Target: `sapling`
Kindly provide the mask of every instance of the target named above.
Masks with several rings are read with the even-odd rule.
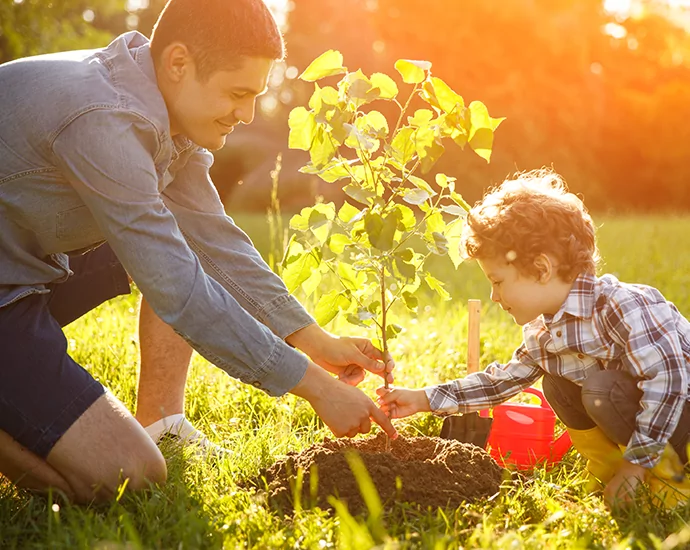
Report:
[[[335,274],[338,285],[319,296],[314,316],[321,326],[342,315],[352,324],[376,329],[376,342],[386,354],[389,341],[400,333],[402,327],[391,321],[392,307],[399,303],[415,314],[418,308],[418,293],[423,282],[445,300],[451,298],[442,281],[427,270],[426,261],[432,254],[449,256],[456,269],[461,262],[458,246],[462,225],[469,207],[455,187],[456,179],[440,172],[430,177],[432,169],[450,141],[463,150],[467,145],[488,163],[492,149],[494,132],[504,118],[491,118],[484,104],[474,100],[469,105],[441,79],[432,75],[430,61],[399,60],[394,64],[404,83],[413,86],[409,96],[401,102],[397,83],[389,76],[380,72],[367,77],[361,70],[349,73],[339,52],[330,50],[313,61],[299,78],[316,84],[308,105],[294,108],[289,115],[289,147],[309,151],[311,161],[299,171],[317,175],[328,183],[342,182],[347,199],[338,209],[333,202],[318,202],[290,219],[291,236],[284,255],[282,276],[291,293],[301,287],[307,295],[313,294],[327,273]],[[393,126],[380,111],[371,109],[372,102],[391,102],[399,114]],[[335,86],[320,87],[316,81],[336,75],[343,75]],[[411,111],[414,98],[421,98],[429,107]],[[411,246],[420,239],[427,247]]]

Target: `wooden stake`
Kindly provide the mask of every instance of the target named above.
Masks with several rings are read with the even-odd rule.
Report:
[[[471,299],[468,302],[468,317],[467,354],[467,370],[468,374],[479,371],[480,347],[480,326],[481,300]]]

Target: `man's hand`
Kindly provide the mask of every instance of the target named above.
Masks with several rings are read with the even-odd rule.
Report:
[[[354,387],[339,382],[323,370],[310,362],[304,377],[290,392],[296,395],[305,398],[311,405],[317,414],[331,430],[336,437],[353,437],[360,433],[367,433],[371,430],[372,420],[381,426],[391,439],[397,438],[397,433],[390,420],[362,391]]]
[[[376,390],[379,397],[378,402],[382,411],[386,413],[390,418],[402,418],[420,412],[431,412],[429,401],[424,390],[413,390],[396,388],[394,389],[388,389],[381,387]]]
[[[606,486],[604,490],[604,499],[606,504],[609,508],[620,507],[625,507],[629,505],[633,502],[638,487],[644,480],[646,469],[642,467],[623,460],[621,465],[616,473]]]
[[[306,353],[314,363],[331,373],[337,375],[340,380],[354,387],[364,379],[366,370],[387,379],[389,383],[393,381],[392,371],[395,363],[389,353],[385,355],[372,344],[370,340],[364,338],[338,337],[329,334],[316,324],[312,324],[290,335],[285,341]]]

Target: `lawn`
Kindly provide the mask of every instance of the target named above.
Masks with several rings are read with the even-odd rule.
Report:
[[[0,548],[94,548],[99,549],[176,548],[366,548],[378,545],[382,548],[683,548],[690,540],[690,507],[672,512],[635,508],[615,516],[608,512],[599,497],[585,494],[582,481],[583,462],[573,451],[557,467],[506,479],[500,493],[483,502],[454,509],[422,510],[398,503],[375,526],[370,518],[303,509],[286,516],[268,507],[260,491],[243,488],[242,483],[290,451],[302,449],[330,435],[305,402],[291,396],[274,399],[249,386],[241,385],[195,354],[187,392],[187,414],[212,439],[234,450],[233,457],[217,461],[203,460],[170,451],[168,485],[140,495],[122,494],[118,501],[104,506],[78,507],[13,489],[9,484],[0,482]],[[396,381],[401,386],[421,386],[461,376],[464,372],[467,298],[481,298],[484,302],[482,325],[482,363],[507,360],[520,341],[520,330],[506,313],[488,301],[489,288],[475,264],[462,265],[448,287],[454,300],[440,304],[430,295],[418,320],[398,317],[405,330],[390,348],[397,362]],[[599,271],[614,273],[621,279],[655,285],[686,314],[690,316],[690,217],[608,217],[600,220],[599,241],[604,263]],[[66,328],[72,355],[130,407],[134,409],[138,352],[136,337],[136,294],[110,302]],[[407,435],[438,435],[440,421],[428,414],[397,421],[398,430]],[[234,217],[262,250],[268,246],[265,218],[238,216]],[[327,327],[337,334],[362,334],[346,324]],[[362,387],[372,395],[377,382],[371,378]],[[441,259],[435,267],[441,270],[453,268]]]

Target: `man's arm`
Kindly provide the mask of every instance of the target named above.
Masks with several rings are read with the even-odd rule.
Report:
[[[226,214],[217,192],[209,177],[209,169],[214,159],[208,151],[199,150],[192,155],[183,169],[175,175],[174,181],[163,191],[163,201],[174,215],[189,246],[198,256],[205,271],[227,290],[251,315],[267,326],[279,337],[307,354],[315,363],[354,386],[363,379],[365,369],[383,376],[384,370],[391,371],[394,363],[373,346],[370,341],[362,338],[338,338],[324,331],[288,291],[283,282],[267,265],[248,237]]]
[[[197,351],[232,376],[275,395],[282,394],[294,387],[303,377],[307,368],[307,359],[276,336],[265,326],[254,319],[222,285],[205,273],[200,261],[188,245],[173,215],[160,196],[154,159],[158,153],[158,136],[149,122],[134,115],[97,110],[82,115],[67,126],[54,141],[53,150],[57,165],[95,217],[105,237],[158,316],[186,338]]]

